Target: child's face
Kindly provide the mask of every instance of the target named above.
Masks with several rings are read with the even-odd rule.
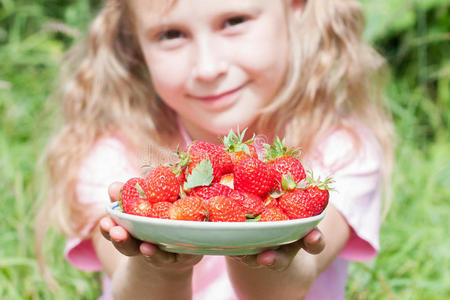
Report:
[[[250,126],[257,118],[258,110],[268,103],[278,91],[283,81],[287,69],[288,45],[286,14],[283,1],[269,0],[180,0],[172,7],[162,12],[151,5],[148,0],[133,0],[131,8],[136,18],[137,34],[155,89],[164,102],[178,113],[186,127],[198,134],[223,134],[238,125],[242,128]]]

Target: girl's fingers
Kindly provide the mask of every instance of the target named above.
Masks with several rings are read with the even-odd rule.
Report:
[[[120,191],[123,185],[123,183],[119,182],[113,182],[108,188],[108,192],[111,202],[119,201],[120,199]]]
[[[252,268],[257,268],[261,267],[261,265],[257,259],[258,255],[242,255],[240,256],[229,256],[233,259],[242,263],[243,263]]]
[[[182,265],[193,265],[201,260],[202,256],[198,255],[184,254],[180,254],[167,252],[160,249],[155,245],[143,242],[140,246],[139,249],[141,253],[146,259],[150,263],[157,267],[167,267],[168,264],[176,263]]]
[[[143,242],[140,246],[139,249],[141,253],[146,259],[149,262],[155,266],[160,267],[162,267],[168,264],[176,262],[176,254],[167,252],[161,250],[155,245]]]
[[[119,226],[115,226],[110,229],[109,233],[110,239],[114,246],[118,250],[123,254],[127,256],[134,256],[139,254],[139,249],[140,241],[137,240],[129,235],[129,234],[123,227]]]
[[[276,250],[271,250],[265,251],[257,256],[257,260],[259,264],[267,267],[271,269],[281,271],[286,269],[290,264],[298,252],[302,248],[306,251],[311,254],[318,254],[324,249],[325,245],[322,234],[319,229],[315,228],[310,232],[302,239],[296,242],[283,246]]]
[[[325,247],[325,242],[323,238],[323,234],[321,232],[318,228],[314,228],[313,230],[306,235],[303,239],[303,246],[304,250],[311,254],[317,254],[321,252],[322,252]]]
[[[103,217],[100,221],[100,230],[102,234],[107,240],[111,240],[109,233],[109,232],[114,226],[118,226],[117,225],[113,219],[109,217]]]
[[[257,259],[258,263],[263,266],[268,266],[266,267],[273,265],[276,259],[277,254],[275,250],[268,250],[258,254]]]
[[[302,240],[283,246],[276,250],[265,251],[257,256],[258,263],[271,269],[279,271],[282,271],[288,268],[290,264],[298,252],[303,246]]]

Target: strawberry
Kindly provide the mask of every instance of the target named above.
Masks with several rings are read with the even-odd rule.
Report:
[[[173,204],[172,202],[167,202],[163,201],[165,202],[157,202],[153,204],[151,212],[149,216],[155,218],[166,219],[170,219],[169,211]]]
[[[250,157],[258,158],[258,155],[255,146],[251,144],[254,142],[254,137],[244,142],[243,140],[245,135],[246,129],[241,133],[239,132],[235,133],[231,129],[228,135],[221,138],[221,140],[225,147],[225,149],[230,155],[234,165],[236,165],[243,160]]]
[[[276,175],[276,180],[281,184],[282,179],[282,175],[290,174],[293,178],[296,183],[298,183],[303,180],[306,176],[304,169],[298,157],[298,151],[294,149],[288,149],[285,145],[285,140],[281,141],[277,136],[277,138],[272,145],[265,144],[265,149],[266,147],[265,159]]]
[[[158,166],[150,171],[146,179],[147,186],[145,192],[148,200],[153,203],[165,201],[172,202],[177,201],[180,190],[179,182],[176,176],[170,168],[166,166]]]
[[[271,208],[267,208],[261,213],[259,222],[275,221],[278,221],[289,220],[288,216],[279,208],[275,207],[269,207]]]
[[[185,173],[184,172],[182,173],[178,173],[180,174],[176,175],[177,180],[180,186],[183,186],[186,181]]]
[[[170,219],[175,220],[203,221],[206,216],[206,209],[201,198],[192,196],[188,197],[182,198],[173,203],[173,204],[169,211]]]
[[[245,212],[243,208],[237,202],[230,198],[225,196],[216,196],[211,198],[208,204],[209,221],[214,222],[245,222],[246,220]]]
[[[314,215],[318,215],[325,209],[328,204],[329,196],[329,190],[334,190],[329,185],[335,182],[330,178],[325,179],[322,183],[318,177],[318,180],[314,179],[312,172],[308,176],[309,185],[306,189],[309,195],[313,202],[312,208]]]
[[[219,183],[215,183],[209,186],[202,186],[194,188],[193,188],[189,194],[190,196],[194,196],[202,198],[205,202],[206,204],[210,198],[221,195],[224,196],[229,196],[232,191],[233,193],[233,190],[227,186]]]
[[[244,208],[245,212],[248,217],[252,218],[260,214],[264,209],[264,204],[262,200],[259,196],[252,194],[246,193],[244,192],[234,191],[228,196],[231,198],[236,201]]]
[[[144,191],[146,188],[146,181],[142,178],[135,177],[128,180],[123,186],[120,192],[122,207],[125,213],[133,214],[138,215],[146,215],[151,206],[147,199]]]
[[[326,189],[322,189],[317,186],[309,186],[306,190],[309,194],[312,203],[310,208],[313,214],[313,215],[317,215],[321,213],[324,210],[328,203],[329,197],[329,191]]]
[[[211,162],[213,170],[213,182],[219,182],[222,175],[228,173],[232,172],[233,164],[230,156],[221,146],[205,142],[195,142],[190,146],[188,151],[189,157],[189,162],[187,168],[187,175],[191,174],[193,169],[199,164],[202,160],[207,159]]]
[[[273,175],[273,173],[267,164],[256,158],[249,158],[245,159],[235,166],[234,171],[234,188],[239,191],[257,195],[263,197],[270,192],[275,182]]]
[[[277,199],[269,195],[265,198],[264,203],[265,208],[277,208],[279,207]]]
[[[311,198],[309,193],[304,189],[295,189],[295,190],[288,192],[284,194],[279,198],[278,203],[280,207],[286,214],[290,219],[296,219],[310,217],[315,215],[316,209]]]
[[[179,146],[176,153],[173,154],[177,157],[178,157],[178,161],[174,162],[171,166],[171,170],[175,175],[181,187],[183,186],[186,179],[185,171],[188,164],[189,160],[187,153],[180,150]]]
[[[139,198],[135,198],[133,199],[129,199],[127,202],[126,206],[123,206],[124,210],[124,212],[129,214],[141,216],[150,217],[151,215],[152,208],[152,204],[146,200],[145,200]]]

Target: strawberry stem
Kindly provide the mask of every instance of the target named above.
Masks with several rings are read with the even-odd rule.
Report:
[[[316,179],[314,176],[313,172],[310,170],[308,170],[307,173],[307,178],[306,178],[309,184],[309,186],[316,186],[320,189],[324,190],[333,191],[334,189],[331,185],[336,182],[331,178],[333,177],[328,177],[324,180],[322,182],[319,175]]]
[[[281,140],[277,136],[274,140],[272,145],[268,144],[264,144],[265,151],[264,158],[267,161],[272,161],[278,158],[285,156],[290,156],[298,159],[300,154],[300,150],[298,149],[292,148],[288,148],[285,144],[285,139]]]
[[[243,151],[248,154],[250,155],[251,154],[248,145],[249,144],[253,143],[254,141],[255,136],[254,136],[250,139],[246,141],[244,141],[244,137],[247,130],[247,128],[241,132],[237,131],[235,134],[233,130],[230,130],[227,136],[221,137],[220,138],[221,141],[225,147],[226,152],[238,152]]]

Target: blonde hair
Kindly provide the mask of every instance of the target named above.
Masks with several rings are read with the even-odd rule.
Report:
[[[301,15],[289,21],[289,30],[291,46],[290,64],[283,87],[276,98],[265,108],[259,121],[258,129],[273,128],[277,135],[284,136],[291,146],[300,146],[306,155],[317,146],[321,139],[334,130],[344,129],[353,137],[356,152],[360,144],[359,136],[355,127],[355,121],[363,124],[373,132],[380,144],[383,151],[384,215],[385,216],[390,205],[390,180],[394,157],[393,151],[394,131],[390,114],[385,107],[383,90],[389,73],[384,59],[371,47],[363,41],[364,17],[360,3],[353,0],[315,0],[307,2]]]
[[[128,17],[127,6],[121,1],[109,0],[93,21],[84,41],[68,52],[62,70],[62,77],[59,89],[53,97],[62,103],[63,125],[49,143],[43,157],[44,164],[47,172],[47,188],[41,197],[46,200],[36,219],[35,240],[38,261],[48,281],[53,282],[45,266],[42,249],[44,239],[50,224],[55,224],[66,236],[80,236],[85,223],[95,217],[89,214],[89,210],[78,208],[75,190],[80,163],[100,137],[111,135],[119,135],[126,138],[127,145],[137,153],[150,144],[160,147],[152,147],[152,151],[160,153],[172,146],[169,142],[178,135],[174,112],[157,97],[153,88],[138,45],[133,32],[133,25]]]
[[[56,97],[62,101],[63,126],[49,144],[44,156],[49,178],[47,200],[37,219],[36,241],[41,245],[50,221],[55,222],[66,235],[80,235],[85,221],[91,217],[84,211],[77,208],[75,188],[81,161],[99,138],[106,135],[120,134],[127,137],[130,147],[135,149],[150,144],[166,149],[179,134],[175,123],[175,113],[158,98],[152,86],[140,48],[134,35],[129,9],[123,0],[108,0],[91,25],[86,40],[69,52],[60,91]],[[315,0],[306,2],[304,10],[299,18],[289,20],[289,30],[291,43],[290,68],[282,88],[276,98],[262,113],[258,124],[260,129],[275,128],[276,135],[283,136],[292,144],[300,145],[305,153],[313,149],[319,138],[335,128],[345,128],[352,132],[352,120],[357,117],[373,131],[383,147],[388,165],[392,160],[392,128],[390,118],[383,105],[381,77],[377,77],[385,66],[383,59],[362,40],[363,16],[360,5],[356,0]]]

